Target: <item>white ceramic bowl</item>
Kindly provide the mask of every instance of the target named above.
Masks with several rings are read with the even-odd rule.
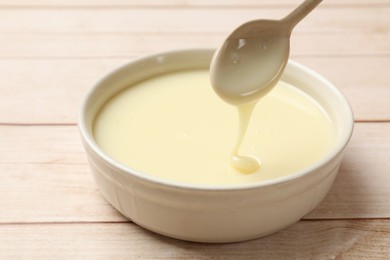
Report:
[[[121,213],[139,225],[155,232],[171,237],[186,240],[204,242],[231,242],[252,239],[273,233],[291,225],[299,220],[318,205],[328,192],[337,174],[345,149],[353,130],[353,116],[349,103],[340,91],[324,77],[290,60],[281,79],[300,88],[318,101],[329,114],[337,129],[337,139],[331,152],[323,159],[301,171],[279,178],[249,185],[241,185],[234,187],[208,187],[178,183],[162,179],[133,170],[112,159],[99,148],[94,139],[92,129],[94,119],[99,110],[109,98],[123,89],[139,81],[162,73],[186,69],[208,68],[214,50],[201,49],[176,51],[152,55],[135,60],[113,72],[95,85],[86,97],[82,107],[79,119],[79,126],[83,143],[88,156],[91,169],[102,194]]]

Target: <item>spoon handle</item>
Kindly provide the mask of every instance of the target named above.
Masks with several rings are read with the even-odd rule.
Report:
[[[280,21],[284,22],[289,28],[291,32],[295,26],[320,3],[323,1],[321,0],[306,0],[288,15]]]

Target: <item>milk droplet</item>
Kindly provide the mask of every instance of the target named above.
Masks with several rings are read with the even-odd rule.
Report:
[[[236,53],[233,53],[231,57],[231,60],[234,65],[238,64],[240,60],[240,56]]]

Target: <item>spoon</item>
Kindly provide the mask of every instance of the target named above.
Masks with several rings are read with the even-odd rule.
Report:
[[[243,156],[239,154],[239,150],[248,126],[250,117],[257,100],[268,93],[276,84],[279,80],[289,59],[290,39],[291,33],[295,26],[299,22],[319,4],[323,0],[306,0],[292,12],[284,18],[280,20],[259,20],[251,21],[242,25],[230,34],[223,44],[215,53],[211,62],[210,69],[210,78],[212,86],[216,92],[222,99],[238,108],[239,118],[239,127],[237,139],[231,154],[231,164],[234,168],[243,173],[252,173],[258,170],[260,166],[260,162],[255,158],[248,156]]]
[[[276,85],[282,74],[289,58],[290,40],[291,33],[295,26],[323,0],[306,0],[286,17],[280,20],[256,20],[245,23],[231,33],[220,48],[215,53],[211,62],[210,69],[210,77],[213,88],[220,97],[227,102],[234,105],[238,105],[257,100],[266,94]]]

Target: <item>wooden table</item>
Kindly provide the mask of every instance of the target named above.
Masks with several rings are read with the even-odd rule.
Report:
[[[246,242],[227,244],[208,244],[184,242],[160,236],[145,230],[130,222],[113,209],[101,196],[89,170],[77,130],[77,113],[86,91],[104,74],[140,55],[180,48],[217,47],[231,30],[243,22],[257,18],[281,18],[296,6],[301,0],[67,0],[0,0],[0,237],[0,258],[53,259],[75,258],[90,259],[240,259],[389,259],[390,245],[390,0],[326,0],[295,29],[292,40],[291,53],[293,59],[316,70],[334,82],[350,99],[356,118],[355,131],[338,177],[332,190],[323,202],[300,222],[288,229],[264,238]]]

